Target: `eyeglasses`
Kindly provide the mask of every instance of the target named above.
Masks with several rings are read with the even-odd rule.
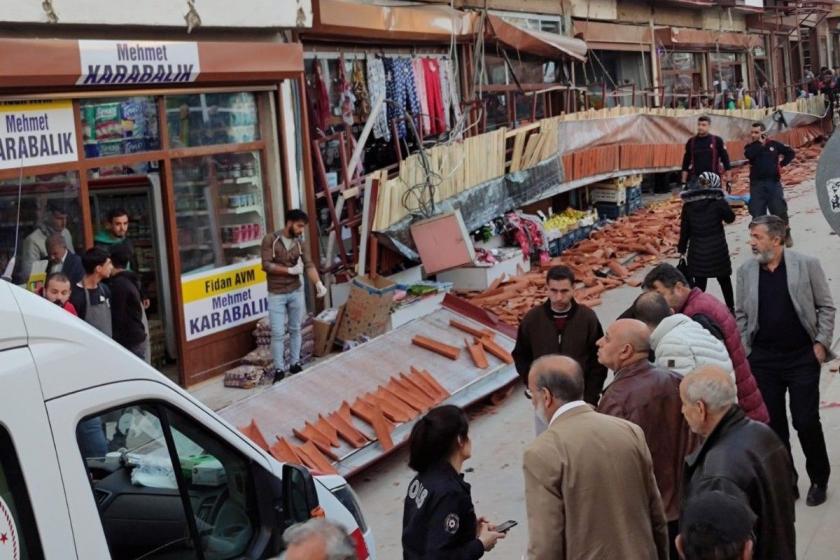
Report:
[[[530,391],[531,390],[527,388],[524,390],[524,394],[527,399],[530,400],[533,398],[532,392]]]

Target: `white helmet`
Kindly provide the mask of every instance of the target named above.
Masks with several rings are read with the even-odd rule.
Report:
[[[707,171],[701,174],[698,179],[699,184],[701,188],[710,189],[721,189],[721,183],[719,175],[715,173]]]

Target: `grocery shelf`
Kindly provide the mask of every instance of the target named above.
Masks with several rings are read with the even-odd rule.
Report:
[[[223,243],[223,248],[228,249],[240,249],[252,247],[261,245],[261,239],[256,239],[237,243]]]
[[[226,208],[219,211],[222,214],[242,214],[255,212],[262,214],[262,207],[255,205],[251,206],[247,206],[231,208]]]

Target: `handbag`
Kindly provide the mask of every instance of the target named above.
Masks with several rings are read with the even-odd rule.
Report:
[[[683,274],[686,279],[688,283],[690,288],[694,287],[693,277],[689,274],[689,270],[686,258],[681,256],[676,266],[677,270]]]

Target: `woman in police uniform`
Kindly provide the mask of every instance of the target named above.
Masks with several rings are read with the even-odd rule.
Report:
[[[504,538],[504,534],[495,531],[495,527],[482,518],[476,517],[470,494],[470,485],[463,480],[462,465],[471,455],[471,444],[468,434],[468,420],[463,411],[455,406],[448,405],[432,409],[416,423],[411,432],[409,443],[410,453],[409,466],[418,473],[409,485],[404,507],[402,542],[405,560],[476,560],[494,547],[498,539]]]

